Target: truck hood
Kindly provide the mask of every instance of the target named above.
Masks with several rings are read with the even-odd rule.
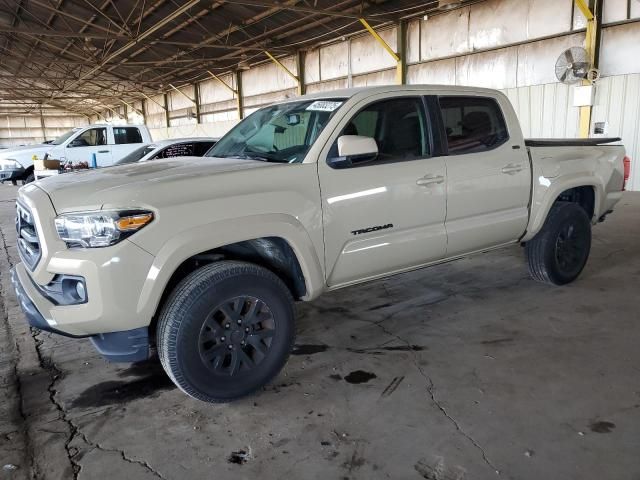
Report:
[[[45,153],[56,146],[47,144],[36,144],[34,145],[30,145],[14,147],[9,148],[0,150],[0,158],[6,159],[7,158],[12,158],[12,154],[21,153]]]
[[[160,200],[170,202],[177,202],[185,197],[196,194],[197,186],[208,185],[210,192],[214,192],[214,184],[219,184],[221,176],[251,169],[274,167],[279,164],[252,160],[208,157],[180,157],[104,168],[63,174],[38,181],[36,185],[47,193],[58,213],[105,208],[139,207],[156,204]]]

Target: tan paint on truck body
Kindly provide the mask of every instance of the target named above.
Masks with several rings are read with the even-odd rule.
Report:
[[[532,238],[539,231],[553,202],[562,191],[576,186],[591,185],[596,191],[594,222],[617,202],[621,196],[623,147],[547,147],[527,149],[515,114],[505,95],[492,90],[460,87],[426,86],[397,86],[325,92],[307,98],[347,98],[325,127],[301,164],[277,164],[240,159],[188,158],[161,160],[51,178],[20,189],[19,200],[33,212],[44,255],[32,273],[21,265],[17,272],[30,297],[47,320],[59,330],[77,335],[127,330],[150,324],[169,280],[180,264],[193,255],[235,242],[263,237],[281,237],[290,244],[301,266],[308,291],[302,300],[310,300],[329,290],[457,258],[462,255]],[[490,152],[447,157],[435,157],[349,169],[331,169],[326,161],[330,146],[355,112],[372,102],[390,97],[437,95],[477,95],[497,99],[509,127],[509,142]],[[126,240],[111,247],[91,249],[69,248],[56,236],[54,217],[64,212],[134,208],[151,209],[156,216],[152,223]],[[55,307],[40,295],[33,282],[43,286],[59,273],[85,276],[89,302],[80,306]],[[500,170],[506,166],[521,165],[522,169],[507,175]],[[354,235],[359,228],[365,233]]]

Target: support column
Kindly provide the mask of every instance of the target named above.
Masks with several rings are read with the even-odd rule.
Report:
[[[235,92],[237,100],[237,109],[238,117],[241,121],[244,116],[243,94],[242,85],[242,78],[241,71],[235,71],[235,77],[236,87]]]
[[[299,50],[296,54],[296,67],[298,75],[297,74],[298,89],[298,95],[301,96],[306,93],[305,76],[305,52]]]
[[[406,84],[406,41],[407,23],[405,20],[401,20],[397,26],[397,54],[400,60],[397,60],[396,71],[396,83],[400,85]]]
[[[197,82],[195,83],[194,84],[194,97],[196,121],[197,125],[201,123],[200,100],[200,89],[199,85],[201,85]]]
[[[589,4],[584,0],[575,0],[575,4],[580,10],[587,20],[585,45],[592,68],[598,68],[601,38],[601,30],[603,3],[603,0],[589,0]],[[580,107],[579,126],[579,133],[581,138],[588,138],[590,135],[590,126],[591,122],[592,106],[584,106]],[[587,86],[593,84],[588,80],[583,80],[582,85]]]
[[[170,118],[168,100],[168,95],[169,94],[165,93],[163,94],[164,98],[164,102],[165,118],[166,127],[169,128],[170,126]]]
[[[46,135],[46,131],[44,118],[42,110],[42,106],[40,106],[40,114],[41,126],[43,138],[46,143],[47,140]]]

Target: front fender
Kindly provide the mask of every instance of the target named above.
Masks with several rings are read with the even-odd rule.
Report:
[[[323,268],[310,237],[300,222],[292,216],[283,214],[266,214],[222,220],[179,232],[164,244],[156,256],[149,270],[141,292],[137,309],[138,314],[150,319],[154,315],[164,291],[172,275],[184,261],[197,254],[233,243],[264,237],[279,237],[287,241],[292,248],[298,260],[304,276],[307,290],[304,300],[310,300],[316,297],[323,291],[325,284]]]

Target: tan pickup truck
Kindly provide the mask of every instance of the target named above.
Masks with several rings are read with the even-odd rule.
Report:
[[[497,91],[474,88],[434,86],[392,86],[334,91],[297,98],[260,109],[239,123],[203,158],[170,159],[63,175],[21,187],[17,203],[18,246],[22,261],[11,273],[16,291],[31,326],[69,336],[90,337],[98,350],[110,360],[135,362],[146,359],[154,346],[169,376],[187,394],[205,401],[228,401],[253,392],[276,376],[285,363],[294,342],[294,300],[309,301],[328,291],[516,243],[523,244],[533,279],[556,285],[572,282],[581,272],[589,255],[592,225],[604,219],[621,197],[629,164],[617,139],[557,140],[525,140],[508,99]]]

